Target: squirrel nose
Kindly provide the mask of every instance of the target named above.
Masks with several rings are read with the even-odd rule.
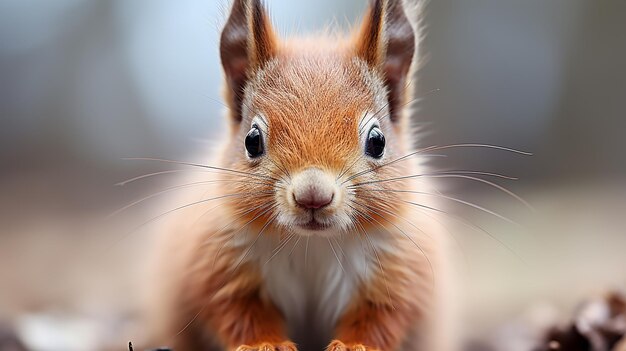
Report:
[[[322,171],[318,169],[312,168],[304,171],[294,179],[293,198],[296,204],[301,207],[307,209],[320,209],[331,204],[334,198],[334,189],[332,180],[328,179]]]
[[[334,193],[330,192],[318,191],[320,189],[310,188],[305,191],[301,192],[294,192],[294,199],[297,204],[302,207],[308,209],[319,209],[328,206],[332,201],[334,197]]]

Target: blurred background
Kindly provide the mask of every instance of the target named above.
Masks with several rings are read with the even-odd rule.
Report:
[[[116,183],[136,175],[168,169],[158,164],[124,161],[124,157],[141,156],[191,160],[224,128],[218,37],[230,3],[224,0],[133,0],[0,0],[0,324],[15,331],[28,347],[37,350],[65,350],[124,349],[127,341],[141,338],[141,326],[137,322],[142,257],[148,250],[149,234],[122,237],[124,230],[160,213],[146,205],[113,223],[102,221],[104,215],[134,199],[163,188],[168,176],[116,187]],[[517,181],[495,180],[533,204],[534,212],[494,188],[464,179],[445,180],[445,192],[497,211],[522,224],[518,226],[473,209],[452,204],[450,210],[482,226],[506,245],[466,226],[452,228],[465,257],[464,294],[473,323],[466,329],[477,338],[529,318],[555,322],[584,298],[626,286],[626,6],[626,2],[607,0],[433,0],[427,5],[424,20],[427,30],[421,54],[428,59],[418,75],[416,123],[422,124],[425,132],[416,142],[422,146],[469,142],[501,145],[533,152],[532,158],[488,149],[447,150],[448,157],[434,162],[438,168],[497,172],[519,177]],[[329,24],[342,29],[360,18],[367,2],[360,0],[267,0],[275,26],[285,35],[315,32]]]

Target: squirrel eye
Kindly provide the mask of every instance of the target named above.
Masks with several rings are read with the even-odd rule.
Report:
[[[379,159],[383,156],[385,148],[385,138],[382,132],[379,127],[375,126],[370,129],[367,138],[366,143],[365,152],[368,156]]]
[[[258,157],[262,155],[264,151],[261,132],[257,126],[253,125],[249,132],[247,134],[245,138],[245,147],[249,157],[254,158]]]

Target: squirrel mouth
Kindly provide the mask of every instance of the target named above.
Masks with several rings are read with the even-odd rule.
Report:
[[[308,230],[319,231],[324,230],[330,227],[330,225],[328,224],[321,223],[313,219],[308,222],[303,224],[299,224],[299,226],[303,228]]]

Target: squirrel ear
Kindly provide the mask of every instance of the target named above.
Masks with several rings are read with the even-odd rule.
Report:
[[[261,67],[275,55],[277,40],[261,0],[234,0],[230,15],[222,32],[220,42],[220,57],[225,74],[227,87],[226,96],[235,120],[240,122],[242,115],[243,91],[252,71]]]
[[[404,11],[402,0],[373,0],[364,19],[357,37],[356,46],[356,54],[371,67],[378,70],[383,74],[388,91],[389,108],[392,121],[400,119],[400,112],[406,98],[406,91],[405,86],[416,48],[416,37],[415,32]]]

